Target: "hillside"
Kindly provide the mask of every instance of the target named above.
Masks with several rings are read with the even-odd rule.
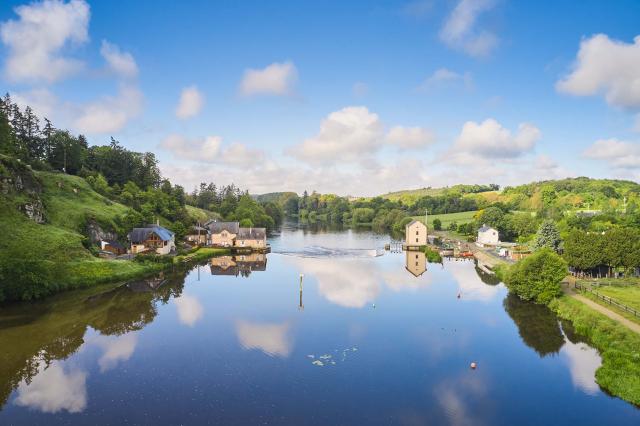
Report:
[[[408,205],[412,205],[419,199],[426,196],[431,196],[431,197],[447,195],[469,195],[490,192],[496,192],[499,188],[499,186],[494,184],[488,185],[468,185],[460,184],[449,187],[433,188],[430,187],[418,189],[397,191],[381,195],[380,197],[394,201],[400,201],[404,204]]]
[[[88,236],[113,235],[118,226],[117,219],[129,212],[129,208],[106,198],[94,191],[83,178],[59,173],[37,172],[14,159],[0,155],[0,236],[0,265],[0,299],[25,299],[35,298],[64,289],[94,283],[126,279],[149,270],[149,266],[134,262],[115,260],[108,261],[94,257],[88,249]]]

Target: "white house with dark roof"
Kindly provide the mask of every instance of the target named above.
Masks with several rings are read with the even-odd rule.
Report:
[[[147,227],[141,228],[135,228],[127,235],[130,242],[130,252],[133,254],[144,252],[153,251],[158,254],[165,255],[175,251],[175,237],[174,233],[159,225],[148,225]]]
[[[499,231],[487,225],[483,225],[478,231],[476,242],[479,245],[485,246],[486,245],[497,245],[499,242]]]

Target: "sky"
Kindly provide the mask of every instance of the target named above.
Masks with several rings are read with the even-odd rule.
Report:
[[[48,0],[31,2],[4,0],[0,6],[0,84],[20,105],[30,105],[39,116],[51,119],[57,127],[86,135],[91,144],[107,144],[112,136],[130,150],[155,152],[164,176],[190,190],[200,182],[233,183],[253,193],[314,190],[354,196],[369,196],[396,190],[450,185],[496,183],[504,187],[537,180],[581,176],[640,180],[640,3],[636,0],[599,1],[431,0],[399,1],[128,1]]]

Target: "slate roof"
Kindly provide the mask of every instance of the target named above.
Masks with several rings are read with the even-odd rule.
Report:
[[[126,249],[120,242],[113,240],[106,240],[105,242],[109,245],[117,249],[125,250]]]
[[[239,228],[239,231],[237,235],[237,239],[250,239],[255,240],[266,239],[266,228],[255,228]]]
[[[212,221],[214,222],[209,222],[204,226],[213,234],[218,234],[225,230],[232,234],[238,234],[239,230],[239,222],[220,222]]]
[[[422,222],[418,220],[414,220],[416,219],[413,220],[406,225],[406,227],[408,227],[412,225],[417,222],[422,224]]]
[[[480,228],[479,228],[478,232],[485,232],[490,230],[494,230],[495,232],[495,229],[486,225],[484,225]]]
[[[148,227],[142,228],[135,228],[130,232],[129,237],[130,241],[134,244],[142,243],[148,239],[153,232],[163,241],[168,241],[172,239],[174,235],[174,233],[161,226],[157,225],[149,225]]]

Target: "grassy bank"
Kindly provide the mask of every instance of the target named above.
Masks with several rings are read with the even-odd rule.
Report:
[[[598,349],[602,358],[602,366],[596,371],[596,380],[599,385],[613,395],[640,406],[640,336],[618,323],[591,309],[580,302],[567,296],[563,296],[552,301],[549,306],[558,316],[571,321],[577,332],[589,338],[591,345]]]
[[[477,211],[466,211],[468,212],[463,212],[443,214],[428,215],[428,227],[433,230],[433,221],[438,218],[441,222],[442,229],[447,229],[450,224],[454,222],[458,224],[468,223],[472,222]],[[419,220],[424,223],[424,215],[412,217],[414,219]]]

